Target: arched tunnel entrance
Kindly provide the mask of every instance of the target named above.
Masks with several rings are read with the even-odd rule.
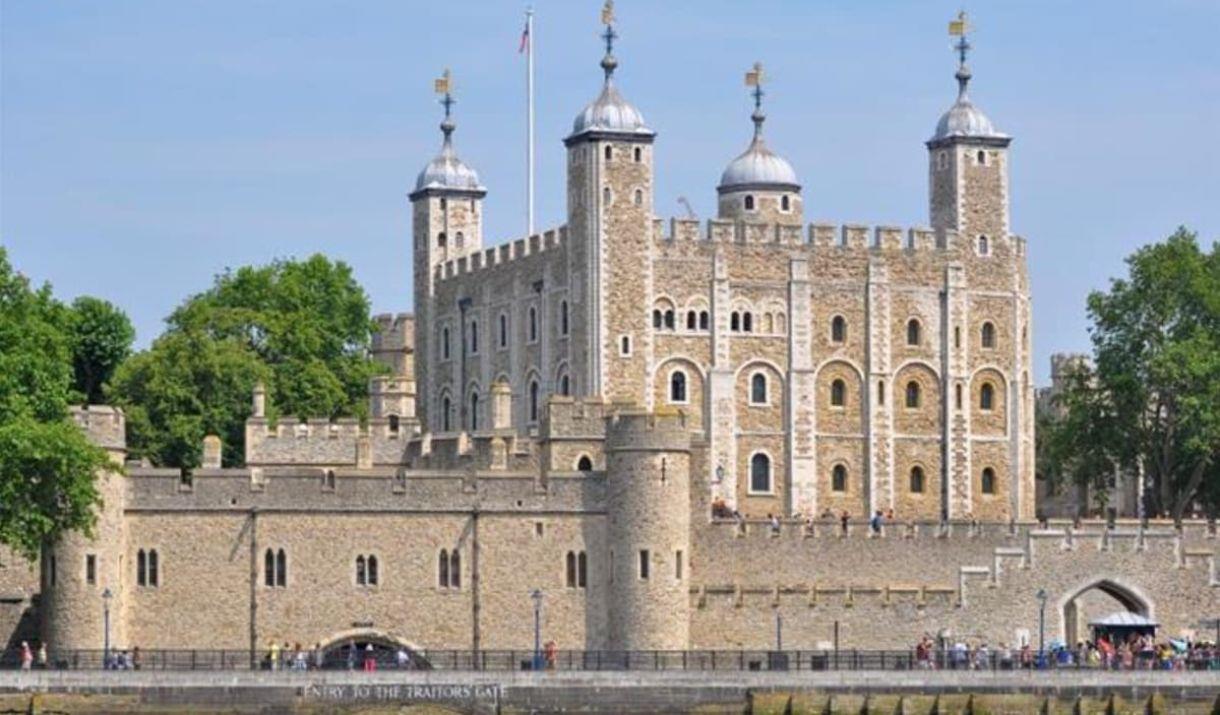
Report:
[[[1061,613],[1065,643],[1071,647],[1082,641],[1091,639],[1090,622],[1120,611],[1126,611],[1147,617],[1151,616],[1152,607],[1147,598],[1133,588],[1111,579],[1102,578],[1094,580],[1070,593],[1062,603]]]
[[[321,644],[323,655],[322,669],[335,670],[359,670],[364,668],[366,659],[373,658],[378,670],[393,669],[430,670],[432,666],[421,649],[408,641],[380,631],[370,630],[360,630],[337,634]],[[405,661],[400,655],[400,651],[405,654]]]

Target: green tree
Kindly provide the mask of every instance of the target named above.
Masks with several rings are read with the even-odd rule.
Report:
[[[258,357],[237,340],[216,338],[196,331],[167,332],[154,343],[149,350],[136,354],[121,365],[112,383],[112,391],[127,415],[129,451],[132,457],[148,459],[156,464],[190,468],[198,466],[203,438],[210,433],[222,438],[225,463],[241,463],[244,440],[244,422],[250,412],[251,396],[254,385],[269,378],[271,373]]]
[[[373,327],[367,296],[346,264],[315,255],[303,261],[283,260],[264,266],[238,268],[219,275],[209,290],[191,297],[169,316],[167,331],[146,351],[128,360],[114,377],[112,395],[128,412],[131,445],[136,453],[168,466],[191,466],[197,463],[201,440],[208,432],[220,435],[225,445],[225,463],[240,463],[244,450],[244,421],[249,414],[252,387],[261,379],[267,386],[271,413],[326,417],[367,416],[367,381],[384,370],[368,355]]]
[[[1076,479],[1095,479],[1099,463],[1114,463],[1129,471],[1143,470],[1148,484],[1144,500],[1150,512],[1167,512],[1178,521],[1193,502],[1200,501],[1214,514],[1219,504],[1220,456],[1220,246],[1203,251],[1194,234],[1182,227],[1164,242],[1144,247],[1128,258],[1129,277],[1112,281],[1109,291],[1092,293],[1088,300],[1095,368],[1093,375],[1076,381],[1065,396],[1066,414],[1063,439],[1094,467],[1077,472]]]
[[[32,558],[43,543],[70,529],[88,532],[94,522],[94,509],[101,501],[95,483],[96,473],[109,464],[105,451],[91,443],[69,419],[68,406],[74,399],[69,310],[53,298],[48,285],[34,291],[26,278],[13,270],[5,250],[0,246],[0,542]]]
[[[104,401],[103,386],[109,381],[119,364],[130,355],[135,333],[131,322],[125,313],[107,301],[87,296],[82,296],[73,301],[69,315],[72,358],[75,378],[75,389],[83,395],[86,403],[99,404]]]

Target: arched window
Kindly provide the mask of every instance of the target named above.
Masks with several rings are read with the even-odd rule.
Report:
[[[264,562],[264,567],[265,575],[264,579],[266,587],[275,587],[275,572],[276,566],[275,559],[275,555],[272,549],[267,549],[265,553]]]
[[[369,555],[367,559],[367,585],[377,585],[379,580],[378,565],[378,561],[375,555]]]
[[[687,403],[687,382],[686,375],[683,371],[677,370],[670,375],[670,403]]]
[[[587,559],[586,552],[582,551],[577,554],[577,584],[579,588],[587,588]]]
[[[440,209],[443,211],[447,209],[447,199],[445,198],[441,198],[439,202],[440,206]]]
[[[923,469],[918,466],[914,466],[910,472],[910,478],[909,485],[911,493],[920,493],[924,492],[925,480]]]
[[[696,311],[691,310],[687,312],[686,319],[686,326],[687,330],[692,331],[697,328],[697,315]]]
[[[442,430],[443,431],[447,432],[451,430],[451,417],[452,409],[450,397],[446,396],[442,398],[441,412]]]
[[[774,318],[771,313],[763,313],[761,316],[762,326],[761,324],[762,332],[767,333],[773,333],[775,328]]]
[[[775,317],[776,331],[782,334],[786,332],[786,315],[782,312],[778,312]]]
[[[983,348],[994,348],[996,339],[994,323],[988,322],[984,322],[981,329],[981,343]]]
[[[336,479],[334,470],[326,470],[323,479],[323,488],[330,491],[334,491],[336,487]]]
[[[611,145],[606,145],[604,148],[604,157],[606,161],[611,161],[613,154],[613,150]]]
[[[582,455],[577,462],[577,471],[584,472],[589,472],[593,470],[593,466],[590,457],[586,455]]]
[[[908,321],[907,328],[907,344],[910,346],[918,346],[921,341],[921,327],[920,322],[916,319],[912,319]]]
[[[362,586],[367,585],[367,572],[365,559],[363,555],[358,555],[355,561],[355,576],[356,584]]]
[[[633,197],[633,203],[637,206],[641,206],[643,202],[643,193],[641,189],[635,189]]]
[[[976,157],[978,165],[986,165],[986,158],[987,156],[985,150],[979,150]]]
[[[446,589],[449,585],[449,562],[448,553],[444,548],[439,552],[438,561],[438,586]]]
[[[758,453],[751,456],[750,467],[750,491],[760,493],[767,493],[771,492],[771,460],[766,454]]]
[[[633,157],[635,162],[638,163],[642,161],[642,151],[640,147],[635,147],[633,151]]]
[[[884,380],[879,380],[877,389],[878,403],[880,405],[885,405],[885,396],[886,386]]]
[[[391,432],[398,432],[400,428],[400,420],[399,416],[395,414],[388,415],[389,428]]]
[[[670,309],[664,312],[664,327],[668,330],[673,330],[675,327],[675,314],[674,310]]]
[[[279,587],[286,587],[287,562],[285,550],[279,549],[276,556],[276,585]]]
[[[842,316],[836,316],[832,319],[831,328],[831,342],[839,344],[844,343],[846,339],[847,328],[846,319]]]
[[[979,255],[984,256],[989,255],[989,244],[987,236],[983,235],[979,235],[977,242]]]
[[[781,198],[781,210],[786,212],[790,210],[790,199],[788,195],[783,195]]]
[[[445,232],[440,232],[437,236],[437,243],[438,247],[442,249],[446,247],[447,243],[447,237]]]
[[[459,231],[455,233],[455,244],[458,249],[462,249],[464,242],[464,236],[463,232]]]
[[[531,306],[528,311],[529,337],[529,342],[535,342],[538,338],[538,321],[537,310],[535,307]]]
[[[710,326],[710,315],[708,311],[701,311],[699,314],[699,330],[708,330]]]
[[[479,400],[477,392],[470,395],[470,428],[472,432],[479,430],[479,423],[478,419],[479,409]]]
[[[983,383],[980,389],[980,409],[986,411],[991,411],[994,407],[995,391],[992,383]]]
[[[730,328],[732,332],[740,332],[740,314],[736,311],[731,314],[730,324]]]
[[[762,373],[755,373],[751,379],[751,391],[750,398],[751,404],[760,405],[764,405],[768,403],[768,388],[766,375]]]
[[[603,189],[603,202],[605,206],[610,206],[612,202],[612,195],[611,190],[608,186]]]
[[[156,587],[159,585],[159,562],[157,549],[151,549],[148,553],[148,566],[147,570],[148,580],[147,586]]]
[[[918,408],[920,404],[920,384],[916,381],[912,380],[907,383],[905,391],[906,395],[905,403],[907,408]]]
[[[571,396],[570,378],[566,373],[561,376],[559,382],[560,394],[564,396]]]
[[[742,328],[743,332],[753,332],[752,313],[747,311],[742,314]]]
[[[954,326],[954,348],[961,348],[961,335],[960,326]]]
[[[140,549],[137,554],[137,585],[142,586],[147,586],[147,553],[142,549]]]
[[[981,490],[983,494],[995,494],[996,482],[995,472],[992,468],[988,467],[982,470],[981,477]]]
[[[499,317],[498,343],[500,348],[506,348],[508,341],[508,315],[502,313]]]
[[[845,406],[846,398],[846,383],[841,379],[836,379],[831,383],[830,404],[835,407],[841,407]]]
[[[450,357],[450,332],[448,327],[444,327],[442,331],[441,347],[442,353],[442,359],[448,360]]]
[[[955,405],[956,409],[962,409],[963,399],[963,390],[961,384],[957,384],[955,387]]]
[[[663,311],[659,309],[654,309],[652,318],[653,322],[653,328],[656,330],[660,330],[663,325]]]
[[[561,335],[566,336],[569,334],[569,307],[568,302],[565,300],[560,302],[560,331]]]
[[[626,335],[620,336],[620,356],[631,356],[631,341],[630,336]]]
[[[477,354],[479,349],[479,326],[477,320],[472,320],[470,324],[470,354]]]
[[[566,586],[569,588],[575,588],[577,584],[577,561],[575,552],[570,551],[566,553],[565,564]]]
[[[845,492],[847,489],[847,470],[845,466],[841,464],[836,464],[832,470],[831,490],[837,492]]]
[[[460,553],[458,549],[454,549],[450,554],[450,565],[449,572],[450,582],[450,587],[455,588],[460,588],[461,574]]]
[[[744,198],[744,206],[745,210],[749,211],[753,211],[755,208],[755,200],[753,195],[746,195]]]
[[[539,418],[539,383],[536,381],[531,381],[529,387],[529,421],[536,422]]]

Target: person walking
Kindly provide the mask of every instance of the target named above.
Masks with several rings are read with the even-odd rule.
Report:
[[[40,642],[40,643],[37,655],[37,664],[39,669],[46,670],[48,665],[48,650],[45,642]]]
[[[398,669],[402,670],[406,670],[410,669],[410,656],[408,652],[404,647],[400,646],[396,653],[396,660]]]
[[[870,520],[870,529],[873,535],[879,535],[881,534],[883,519],[883,513],[881,510],[877,510]]]
[[[846,509],[841,512],[839,519],[841,526],[841,533],[845,536],[848,534],[850,514]]]
[[[365,647],[363,666],[364,672],[374,672],[376,669],[376,661],[374,651],[374,647],[372,643],[368,643]]]
[[[269,646],[268,656],[270,668],[273,671],[278,671],[280,664],[280,651],[278,643],[272,641]]]
[[[34,657],[29,645],[27,641],[22,641],[20,651],[20,670],[27,671],[31,670]]]

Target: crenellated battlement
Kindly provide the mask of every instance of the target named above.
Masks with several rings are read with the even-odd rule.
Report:
[[[435,280],[440,281],[513,265],[516,262],[545,252],[563,248],[567,243],[567,226],[560,227],[479,251],[464,257],[447,261],[437,266],[435,270]]]
[[[83,405],[81,406],[72,406],[70,410],[73,422],[84,431],[91,442],[106,449],[121,450],[126,449],[125,428],[125,416],[120,408],[106,405]]]
[[[927,227],[869,226],[861,224],[842,224],[812,223],[805,227],[781,224],[715,219],[709,219],[702,223],[695,219],[671,218],[667,234],[661,219],[655,222],[655,234],[660,241],[675,242],[699,242],[762,245],[773,245],[779,247],[809,246],[815,249],[866,250],[877,252],[936,252],[949,254],[970,248],[956,231],[935,230]],[[1025,256],[1025,239],[1015,235],[990,238],[991,250],[1001,254],[1008,252],[1018,256]]]
[[[373,320],[377,327],[372,336],[372,352],[407,349],[411,351],[414,347],[414,315],[410,313],[384,313],[373,316]]]

